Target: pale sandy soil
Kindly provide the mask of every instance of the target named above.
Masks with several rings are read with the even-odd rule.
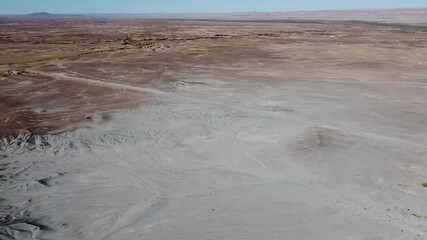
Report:
[[[164,27],[150,48],[140,48],[134,45],[120,50],[120,43],[112,43],[114,50],[69,58],[44,60],[39,63],[9,64],[8,68],[24,67],[27,73],[2,78],[1,92],[8,94],[1,111],[34,112],[45,108],[45,119],[33,126],[44,124],[49,128],[5,140],[0,151],[0,239],[211,239],[416,239],[427,239],[427,188],[422,185],[427,182],[427,34],[419,29],[328,24],[219,23],[183,22],[139,23],[135,21],[128,28],[135,29],[134,38],[141,39],[159,24]],[[74,113],[81,118],[68,125],[58,121]],[[13,130],[13,125],[3,121],[2,129]],[[101,118],[86,119],[82,117],[94,113]],[[32,131],[22,124],[17,131]],[[180,40],[161,40],[166,36]],[[12,45],[1,46],[11,52]],[[43,83],[47,87],[49,94],[43,91]]]

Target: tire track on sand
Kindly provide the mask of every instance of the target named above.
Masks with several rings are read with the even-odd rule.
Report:
[[[127,84],[112,82],[108,82],[100,80],[85,78],[75,76],[71,76],[64,73],[50,73],[48,74],[32,70],[31,71],[27,71],[36,74],[48,76],[52,77],[56,79],[72,81],[85,83],[100,86],[106,87],[114,89],[121,89],[134,91],[159,95],[169,96],[171,95],[167,93],[160,90],[154,90],[156,89],[142,87],[134,86]]]

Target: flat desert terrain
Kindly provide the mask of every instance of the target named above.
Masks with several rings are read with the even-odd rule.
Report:
[[[427,240],[427,27],[421,24],[414,25],[335,21],[171,20],[84,18],[20,19],[2,17],[0,24],[0,239],[145,239],[160,240],[242,239],[390,240]]]

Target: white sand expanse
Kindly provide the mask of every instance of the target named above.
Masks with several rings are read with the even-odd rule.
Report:
[[[427,239],[427,188],[421,185],[427,181],[427,82],[418,79],[401,81],[405,74],[381,81],[372,76],[364,81],[354,74],[347,79],[330,78],[314,79],[285,79],[274,81],[257,81],[243,87],[249,80],[235,74],[232,81],[221,73],[207,75],[200,70],[201,74],[182,75],[180,84],[175,84],[172,90],[132,89],[152,94],[152,101],[134,110],[124,110],[116,114],[110,122],[57,135],[39,137],[34,144],[21,144],[18,139],[1,150],[1,212],[9,214],[1,219],[0,239],[150,239],[198,240],[205,239],[310,239],[323,240],[339,239],[354,240]],[[281,79],[283,72],[262,73],[252,79]],[[71,81],[84,81],[80,78],[56,75]],[[111,87],[124,88],[124,84],[105,84]],[[90,80],[90,84],[104,84],[99,80]]]

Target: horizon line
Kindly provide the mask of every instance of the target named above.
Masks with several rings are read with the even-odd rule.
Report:
[[[340,11],[371,11],[386,10],[390,11],[395,10],[420,10],[424,9],[427,10],[427,7],[411,7],[409,8],[366,8],[344,9],[330,9],[308,10],[302,10],[280,11],[242,11],[206,12],[143,12],[139,13],[123,12],[119,12],[113,13],[115,12],[95,13],[85,13],[81,12],[71,13],[49,12],[42,11],[25,13],[0,13],[0,15],[7,15],[14,16],[35,14],[39,13],[43,13],[55,15],[104,15],[102,14],[109,15],[132,15],[155,14],[225,14],[248,13],[287,13],[310,12],[317,12]]]

